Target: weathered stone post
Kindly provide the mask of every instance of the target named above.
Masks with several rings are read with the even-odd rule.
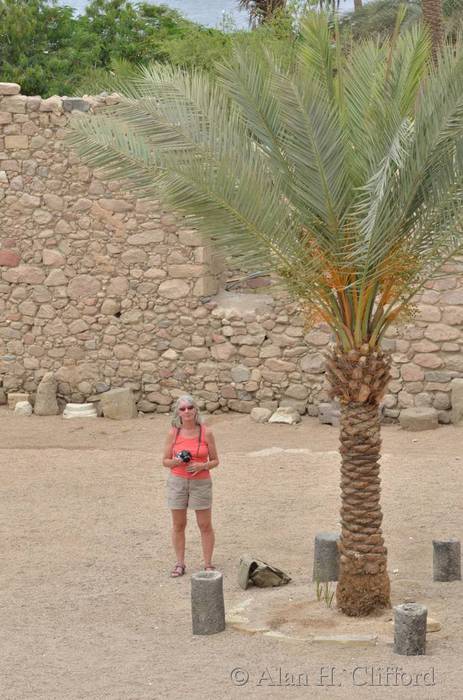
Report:
[[[461,580],[461,548],[460,541],[454,538],[446,540],[433,540],[433,581],[447,582],[457,580]]]
[[[463,419],[463,378],[453,378],[451,382],[451,422],[455,425],[460,424]]]
[[[313,581],[325,582],[326,581],[337,581],[339,569],[339,557],[337,544],[339,540],[339,533],[319,533],[315,536],[314,551],[313,576]]]
[[[415,603],[408,603],[394,607],[394,652],[401,655],[424,655],[426,646],[427,609],[423,606]]]
[[[225,627],[225,612],[223,590],[223,574],[217,571],[202,571],[191,575],[191,592],[192,620],[193,634],[198,635],[208,635],[224,631]]]

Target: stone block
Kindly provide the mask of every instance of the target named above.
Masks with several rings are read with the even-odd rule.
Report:
[[[460,331],[456,328],[449,325],[436,323],[431,325],[426,329],[424,333],[425,337],[433,341],[440,342],[444,341],[453,340],[460,337]]]
[[[436,369],[442,366],[443,362],[441,358],[435,354],[429,353],[417,353],[414,357],[414,363],[419,366],[428,369]]]
[[[18,401],[15,406],[14,411],[16,415],[28,416],[32,415],[32,409],[33,411],[31,404],[27,401]]]
[[[90,108],[90,104],[85,100],[81,98],[77,97],[73,97],[67,98],[67,97],[62,99],[62,107],[65,112],[69,112],[74,110],[83,112],[87,112]]]
[[[169,299],[174,300],[182,298],[188,295],[190,290],[189,285],[185,282],[181,280],[167,280],[160,284],[158,292],[160,296]]]
[[[104,416],[115,420],[123,420],[136,418],[138,414],[134,396],[132,390],[128,388],[118,388],[109,390],[101,395],[101,403]]]
[[[44,282],[45,285],[50,287],[63,286],[67,285],[68,280],[62,269],[55,268],[51,270]]]
[[[44,249],[42,253],[42,260],[43,264],[47,266],[58,267],[64,266],[65,262],[65,258],[59,250],[48,249]]]
[[[69,282],[68,289],[68,294],[71,299],[78,300],[83,298],[96,296],[96,295],[100,290],[100,281],[91,275],[82,274],[75,277]]]
[[[175,279],[183,278],[188,279],[200,277],[204,275],[206,271],[206,267],[202,265],[188,264],[179,264],[175,265],[168,265],[168,277]]]
[[[307,405],[307,400],[303,401],[298,400],[290,397],[284,396],[279,402],[279,407],[290,407],[297,410],[301,416],[306,413]]]
[[[59,412],[59,408],[56,397],[57,385],[57,381],[52,372],[48,372],[43,377],[37,389],[34,411],[35,415],[44,416],[57,415]]]
[[[229,408],[234,411],[241,413],[250,413],[255,406],[255,402],[251,401],[230,399],[228,403]]]
[[[228,342],[215,345],[211,350],[211,353],[215,360],[226,362],[230,360],[232,356],[237,352],[235,346]]]
[[[28,137],[24,135],[12,135],[8,136],[5,136],[5,148],[8,150],[23,150],[28,148]]]
[[[30,394],[22,392],[9,392],[7,396],[8,398],[8,407],[10,410],[14,410],[17,403],[20,402],[29,402],[30,398]]]
[[[134,234],[128,237],[127,241],[128,245],[140,246],[151,245],[157,244],[162,242],[164,238],[164,231],[157,229],[147,230],[140,233]]]
[[[401,375],[403,380],[409,382],[421,381],[424,379],[425,375],[423,368],[412,364],[404,364],[401,369]]]
[[[427,407],[417,407],[415,408],[408,408],[401,411],[399,419],[400,424],[403,429],[413,431],[418,431],[434,429],[438,427],[438,413],[435,409]]]
[[[260,407],[256,407],[252,409],[250,416],[252,420],[258,423],[266,423],[269,419],[272,414],[272,411],[266,408]]]
[[[142,412],[143,413],[151,413],[156,411],[156,404],[153,403],[145,399],[138,401],[137,407],[138,411]]]
[[[333,411],[332,403],[319,403],[319,411],[318,415],[320,423],[332,425],[332,409]]]
[[[290,384],[285,390],[285,396],[296,399],[300,401],[304,401],[308,399],[309,391],[307,387],[301,384]]]
[[[17,284],[22,284],[39,285],[45,280],[45,274],[40,268],[27,265],[21,265],[9,269],[3,273],[3,280]]]
[[[211,275],[204,275],[195,281],[193,292],[194,296],[203,297],[207,297],[212,296],[217,293],[219,287],[218,282],[215,276]]]
[[[251,376],[251,373],[249,368],[243,365],[237,365],[231,369],[232,380],[237,383],[245,382],[249,380]]]
[[[39,112],[54,112],[58,113],[62,112],[62,99],[58,96],[55,95],[41,101],[39,108]]]
[[[0,95],[15,95],[19,94],[21,89],[19,84],[16,83],[0,82]]]
[[[17,267],[19,264],[21,259],[19,254],[16,251],[4,249],[5,250],[0,250],[0,266],[5,267]]]
[[[284,423],[293,425],[298,423],[301,421],[301,417],[299,413],[295,408],[289,407],[279,407],[273,414],[269,419],[269,423]]]
[[[300,365],[302,371],[311,374],[319,374],[324,373],[325,369],[325,358],[319,353],[313,353],[305,355],[301,360]]]
[[[2,110],[5,110],[15,114],[25,114],[26,108],[27,97],[22,95],[15,95],[11,96],[5,97],[2,100]]]
[[[451,382],[451,420],[454,425],[462,424],[463,419],[463,378],[453,378]]]

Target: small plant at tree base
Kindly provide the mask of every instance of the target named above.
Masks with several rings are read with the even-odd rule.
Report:
[[[323,600],[328,608],[331,608],[335,592],[336,591],[331,589],[331,582],[325,581],[326,582],[321,582],[317,580],[316,583],[316,595],[318,603]]]

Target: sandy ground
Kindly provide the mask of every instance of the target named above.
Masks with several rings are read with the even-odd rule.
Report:
[[[167,576],[174,561],[170,543],[170,516],[165,504],[165,472],[159,462],[169,418],[164,415],[124,422],[17,417],[3,408],[0,412],[2,490],[0,512],[2,550],[0,610],[1,648],[0,697],[4,700],[124,699],[191,698],[415,698],[422,700],[463,697],[463,583],[432,583],[432,538],[462,536],[462,429],[443,427],[427,433],[407,433],[394,426],[383,427],[383,511],[394,603],[402,602],[407,593],[423,598],[431,615],[442,623],[442,631],[430,636],[426,657],[400,657],[385,643],[364,649],[281,641],[228,628],[224,633],[207,637],[192,637],[189,575],[174,581]],[[251,597],[259,603],[275,591],[261,589],[241,590],[235,581],[239,555],[248,551],[286,570],[293,578],[287,592],[305,590],[313,600],[312,567],[313,541],[316,531],[337,530],[339,504],[337,430],[307,418],[298,426],[253,424],[247,416],[212,416],[222,466],[214,472],[214,519],[217,537],[215,564],[223,572],[227,611]],[[370,671],[391,667],[413,674],[434,670],[434,686],[372,686]],[[187,558],[188,574],[201,568],[200,542],[193,515],[188,526]],[[251,454],[272,447],[290,449],[267,456]]]

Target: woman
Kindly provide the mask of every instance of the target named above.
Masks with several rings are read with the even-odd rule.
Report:
[[[172,513],[173,528],[172,539],[177,561],[170,575],[175,578],[185,575],[185,530],[187,522],[187,508],[195,509],[197,523],[200,530],[205,570],[213,570],[212,557],[215,539],[211,521],[212,489],[210,470],[218,466],[219,462],[214,437],[211,430],[203,424],[197,405],[190,395],[183,395],[176,401],[171,428],[166,440],[163,458],[163,465],[170,470],[167,485],[169,507]]]

